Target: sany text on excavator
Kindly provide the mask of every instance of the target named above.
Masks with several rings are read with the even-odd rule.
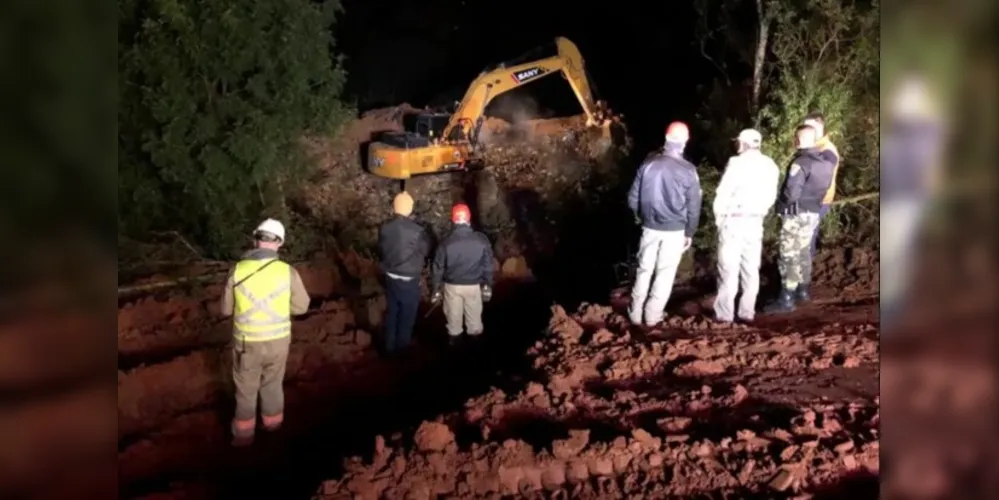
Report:
[[[595,103],[583,60],[575,44],[566,38],[559,37],[554,40],[558,51],[555,56],[523,62],[515,61],[483,72],[472,82],[454,113],[424,113],[417,116],[415,131],[385,134],[370,144],[368,152],[368,169],[377,176],[402,180],[417,175],[467,171],[481,167],[481,162],[476,156],[476,149],[486,107],[496,96],[559,71],[568,82],[580,102],[587,119],[587,126],[598,126],[608,130],[611,120],[605,119]]]

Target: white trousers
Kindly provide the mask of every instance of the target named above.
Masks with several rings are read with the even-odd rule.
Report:
[[[898,305],[905,294],[910,280],[911,266],[916,253],[914,242],[922,221],[924,203],[917,199],[904,199],[898,200],[882,201],[880,209],[880,300],[882,304]]]
[[[643,228],[638,255],[638,267],[631,295],[631,305],[629,309],[630,320],[635,324],[641,324],[644,316],[644,324],[652,326],[662,321],[666,305],[671,295],[678,266],[684,252],[685,238],[684,231],[661,231]]]
[[[741,282],[742,294],[738,309],[738,317],[744,320],[753,320],[755,315],[755,305],[758,295],[760,283],[759,273],[762,255],[763,217],[728,217],[719,222],[718,233],[719,240],[717,261],[718,289],[714,304],[715,318],[722,321],[733,321],[735,317],[735,301]]]

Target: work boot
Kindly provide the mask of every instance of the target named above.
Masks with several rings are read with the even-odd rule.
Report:
[[[448,342],[450,347],[456,347],[462,344],[462,340],[463,340],[461,335],[450,335],[449,338]]]
[[[768,314],[785,313],[794,311],[795,309],[794,295],[792,291],[786,288],[783,288],[776,300],[771,303],[764,308],[764,312]]]
[[[794,296],[794,300],[796,304],[802,304],[810,301],[809,284],[803,283],[799,284],[795,291]]]

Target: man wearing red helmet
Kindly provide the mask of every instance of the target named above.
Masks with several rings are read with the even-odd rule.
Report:
[[[676,272],[683,254],[691,245],[693,236],[699,224],[702,199],[699,177],[694,166],[682,156],[689,137],[689,130],[683,122],[673,122],[667,127],[663,152],[647,159],[640,168],[628,194],[628,204],[643,226],[638,255],[638,267],[631,297],[629,316],[633,323],[654,326],[662,320],[665,308],[672,291]]]
[[[450,343],[454,346],[465,332],[471,337],[476,338],[483,333],[482,313],[483,303],[491,300],[493,276],[493,255],[491,243],[485,235],[472,229],[470,208],[462,202],[452,207],[453,230],[438,247],[432,267],[431,277],[432,303],[443,303]]]

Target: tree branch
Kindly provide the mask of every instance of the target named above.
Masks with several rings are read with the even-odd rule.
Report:
[[[830,205],[843,205],[857,203],[868,200],[873,199],[879,198],[881,192],[871,192],[844,198],[837,199],[833,201]]]

